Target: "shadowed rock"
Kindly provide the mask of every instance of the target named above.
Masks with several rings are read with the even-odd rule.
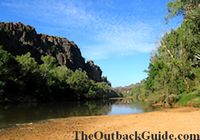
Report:
[[[55,57],[59,65],[65,65],[69,68],[73,70],[80,69],[85,70],[90,78],[94,80],[99,82],[102,81],[102,72],[99,66],[95,65],[93,61],[89,61],[85,64],[85,60],[82,56],[80,50],[76,44],[72,41],[70,41],[65,38],[53,36],[51,36],[43,34],[37,34],[36,30],[32,26],[21,24],[23,23],[8,23],[0,22],[0,45],[3,45],[5,50],[9,51],[11,54],[15,55],[19,55],[24,54],[28,52],[30,52],[32,57],[34,57],[37,62],[41,64],[41,56],[44,55],[49,55]]]

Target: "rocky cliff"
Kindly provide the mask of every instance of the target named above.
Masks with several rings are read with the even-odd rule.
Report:
[[[52,56],[56,58],[59,65],[65,65],[72,70],[79,69],[79,68],[86,71],[89,77],[95,81],[98,82],[102,81],[102,72],[99,66],[95,65],[92,61],[85,62],[85,60],[82,56],[80,50],[76,44],[72,41],[70,41],[65,38],[64,38],[42,34],[38,34],[35,29],[31,26],[22,24],[23,23],[8,23],[0,22],[0,45],[3,45],[5,49],[14,55],[19,55],[24,54],[28,52],[30,52],[32,57],[34,57],[38,63],[41,63],[41,59],[40,59],[42,55],[48,55]]]

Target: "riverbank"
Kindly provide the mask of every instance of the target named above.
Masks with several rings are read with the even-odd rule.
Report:
[[[124,115],[99,116],[79,117],[74,117],[59,119],[54,119],[40,122],[31,124],[27,124],[11,128],[5,129],[0,130],[0,139],[3,140],[74,140],[75,136],[74,131],[83,131],[87,134],[93,133],[99,131],[106,133],[110,133],[118,131],[123,134],[129,134],[134,133],[134,131],[142,132],[143,131],[150,131],[154,133],[162,132],[167,131],[174,134],[185,133],[199,133],[200,127],[200,118],[199,120],[200,113],[200,109],[196,108],[191,108],[187,108],[167,109],[160,111],[158,111],[140,114]]]

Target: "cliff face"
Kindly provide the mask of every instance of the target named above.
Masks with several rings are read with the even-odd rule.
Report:
[[[65,65],[69,68],[73,70],[81,68],[82,69],[86,71],[89,77],[95,81],[99,82],[102,81],[102,72],[100,68],[91,61],[85,62],[85,60],[82,56],[80,50],[76,44],[72,41],[70,41],[65,38],[58,37],[46,35],[44,34],[37,34],[36,29],[28,25],[27,26],[21,23],[8,23],[0,22],[0,45],[3,45],[7,51],[14,55],[19,55],[24,54],[28,52],[30,52],[32,57],[34,57],[38,63],[41,63],[41,59],[40,59],[42,55],[48,55],[52,56],[56,58],[59,65]]]

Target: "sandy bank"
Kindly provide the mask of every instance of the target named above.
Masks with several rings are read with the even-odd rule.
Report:
[[[118,131],[121,133],[128,134],[134,133],[134,131],[142,132],[143,131],[149,131],[157,133],[160,131],[162,132],[167,131],[174,134],[185,133],[200,133],[200,109],[192,108],[180,108],[176,109],[167,109],[160,111],[153,112],[140,114],[126,115],[101,116],[83,117],[75,117],[60,119],[50,120],[42,122],[11,128],[0,131],[0,140],[75,140],[75,135],[74,131],[78,130],[83,131],[88,134],[93,133],[97,131],[101,131],[105,133],[110,133]]]

